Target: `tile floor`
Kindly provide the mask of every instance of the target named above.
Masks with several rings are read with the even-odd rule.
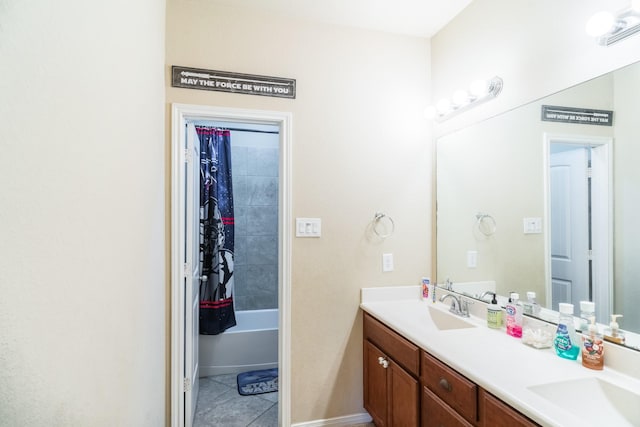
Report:
[[[278,427],[278,392],[249,396],[243,396],[238,393],[236,380],[237,374],[227,374],[215,376],[199,378],[200,388],[193,427]]]

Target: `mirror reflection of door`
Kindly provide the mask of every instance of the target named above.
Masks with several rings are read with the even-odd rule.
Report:
[[[574,304],[575,315],[579,314],[580,301],[592,301],[596,303],[596,321],[607,322],[611,311],[610,293],[613,281],[612,274],[612,210],[610,164],[611,139],[594,137],[548,137],[548,168],[549,186],[548,202],[549,210],[549,236],[551,309],[558,310],[558,303],[565,302]]]
[[[572,303],[575,307],[579,307],[579,301],[590,300],[592,281],[590,253],[591,249],[590,240],[591,227],[590,220],[590,179],[589,174],[590,166],[590,147],[586,146],[552,143],[550,158],[551,267],[552,283],[552,309],[558,310],[558,304],[562,302]]]

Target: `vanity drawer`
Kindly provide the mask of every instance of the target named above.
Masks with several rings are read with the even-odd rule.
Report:
[[[421,427],[473,427],[473,425],[468,422],[445,403],[426,387],[423,387],[422,392],[422,400],[421,405],[422,411],[421,418],[422,420]]]
[[[420,351],[418,347],[390,329],[374,318],[367,313],[364,313],[364,338],[372,342],[397,363],[410,373],[416,377],[419,377]]]
[[[477,388],[476,384],[470,381],[449,367],[423,351],[422,354],[422,372],[421,379],[423,384],[458,413],[471,423],[476,423],[477,419]]]
[[[482,421],[480,425],[486,427],[540,427],[536,423],[529,419],[484,390],[480,388],[479,396],[481,419]]]

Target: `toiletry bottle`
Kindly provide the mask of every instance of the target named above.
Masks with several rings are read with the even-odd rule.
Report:
[[[495,293],[493,293],[492,299],[490,303],[487,307],[487,327],[496,329],[501,328],[502,324],[502,308],[497,302]]]
[[[509,300],[505,308],[506,314],[506,331],[508,335],[518,338],[522,337],[522,323],[523,309],[522,305],[519,300],[519,293],[511,292]]]
[[[576,360],[580,352],[580,345],[577,340],[576,335],[573,316],[574,309],[573,304],[567,303],[560,303],[559,308],[560,314],[554,345],[557,355],[565,359]]]
[[[594,317],[595,319],[595,304],[590,301],[580,301],[580,321],[579,328],[582,333],[586,333],[588,330],[591,322],[591,318]]]
[[[540,307],[536,300],[536,292],[529,291],[526,293],[527,297],[527,302],[523,303],[524,313],[526,314],[538,316],[540,311]]]
[[[429,293],[431,289],[430,283],[430,279],[426,277],[423,277],[421,281],[421,285],[422,299],[424,300],[428,300],[429,298]]]
[[[590,369],[597,370],[602,370],[604,365],[604,348],[602,335],[598,333],[597,327],[595,323],[595,316],[592,316],[587,331],[582,333],[582,365]]]
[[[619,325],[617,322],[617,317],[623,317],[623,315],[617,314],[613,314],[611,317],[611,321],[608,329],[605,330],[604,337],[605,340],[619,344],[625,344],[625,336],[623,332],[619,330]]]

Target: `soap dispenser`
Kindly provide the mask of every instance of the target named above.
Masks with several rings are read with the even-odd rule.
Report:
[[[605,340],[619,344],[625,344],[625,336],[623,332],[619,330],[619,325],[617,322],[617,317],[624,317],[620,314],[612,314],[611,317],[611,321],[608,329],[605,330],[604,337]]]
[[[601,333],[599,335],[595,320],[595,316],[590,317],[590,322],[587,333],[583,331],[582,340],[582,365],[590,369],[597,370],[602,370],[604,365],[604,346]]]
[[[560,316],[556,332],[556,337],[554,341],[554,345],[557,355],[563,358],[571,360],[576,360],[580,352],[580,345],[577,340],[576,335],[573,317],[574,308],[573,304],[567,303],[559,303]]]
[[[513,291],[505,308],[506,316],[506,331],[508,335],[518,338],[522,338],[523,312],[522,304],[519,300],[519,294]]]
[[[501,328],[502,324],[502,308],[498,303],[496,299],[496,295],[494,292],[492,299],[490,303],[487,307],[487,327],[496,329]]]

